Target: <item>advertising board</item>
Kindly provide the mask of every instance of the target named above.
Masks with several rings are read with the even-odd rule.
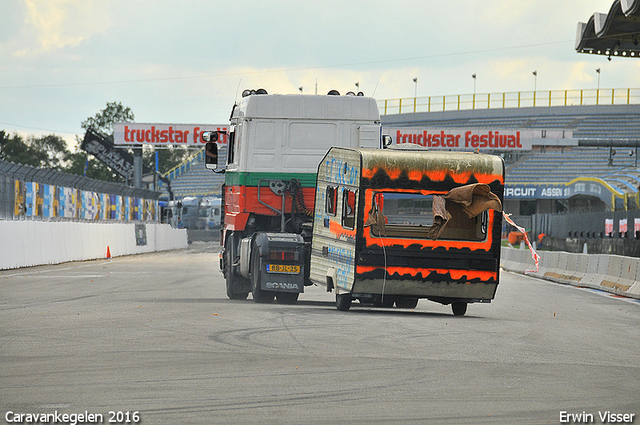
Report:
[[[201,134],[206,131],[228,131],[228,125],[200,124],[172,124],[150,123],[116,123],[114,127],[114,145],[124,145],[183,146],[204,146],[205,142],[201,141]],[[227,144],[227,133],[221,135],[218,143]]]

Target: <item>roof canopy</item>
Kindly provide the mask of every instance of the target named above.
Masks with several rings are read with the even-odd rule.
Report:
[[[621,57],[640,57],[640,45],[639,41],[640,31],[640,0],[614,0],[608,14],[594,13],[586,24],[582,22],[578,22],[575,50],[580,53],[587,53]]]

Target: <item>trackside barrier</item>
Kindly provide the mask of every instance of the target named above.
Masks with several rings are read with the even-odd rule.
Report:
[[[560,283],[596,289],[633,298],[640,299],[640,258],[598,254],[583,254],[560,252],[544,251],[540,259],[540,268],[538,273],[527,272],[527,274]],[[528,250],[502,247],[501,256],[501,266],[505,270],[521,273],[531,269],[534,263]]]
[[[57,222],[33,221],[15,221],[0,221],[0,270],[49,264],[106,258],[107,246],[112,256],[118,256],[187,248],[187,233],[185,229],[175,229],[167,224],[151,223],[105,223],[61,221]]]

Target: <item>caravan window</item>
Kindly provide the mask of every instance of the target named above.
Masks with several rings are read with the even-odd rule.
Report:
[[[373,195],[373,203],[374,207],[370,213],[375,216],[368,219],[377,224],[371,227],[374,236],[409,238],[428,238],[437,224],[434,219],[434,196],[430,194],[416,193],[378,192]],[[488,220],[488,212],[486,211],[475,217],[470,218],[465,214],[460,205],[454,202],[446,202],[446,209],[450,217],[438,239],[480,241],[486,239]]]
[[[354,229],[355,221],[356,202],[357,196],[357,191],[352,191],[348,189],[343,189],[342,210],[342,227],[349,229]]]
[[[325,197],[325,213],[329,215],[336,216],[337,212],[337,187],[328,186],[326,190]]]

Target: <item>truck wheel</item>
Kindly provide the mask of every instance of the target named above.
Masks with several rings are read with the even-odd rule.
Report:
[[[252,294],[253,298],[256,303],[268,303],[273,301],[275,293],[268,291],[262,290],[260,286],[260,276],[261,272],[260,265],[260,260],[258,252],[258,247],[254,244],[251,254],[251,271],[250,278],[252,290]]]
[[[457,316],[462,316],[466,313],[467,309],[467,303],[463,302],[455,302],[451,304],[452,308],[453,314]]]
[[[396,299],[395,303],[397,308],[401,308],[412,309],[416,308],[416,307],[418,303],[418,298],[408,298],[402,297],[397,299]]]
[[[243,300],[247,298],[249,292],[235,292],[234,288],[239,279],[233,268],[233,254],[235,251],[234,236],[232,234],[227,241],[223,255],[222,261],[224,269],[224,274],[226,282],[226,290],[228,298],[234,300]]]
[[[298,300],[299,294],[300,293],[280,292],[276,292],[275,297],[279,304],[294,304]]]
[[[352,298],[351,294],[346,293],[348,294],[336,294],[336,308],[340,311],[347,311],[350,309],[352,302]]]

